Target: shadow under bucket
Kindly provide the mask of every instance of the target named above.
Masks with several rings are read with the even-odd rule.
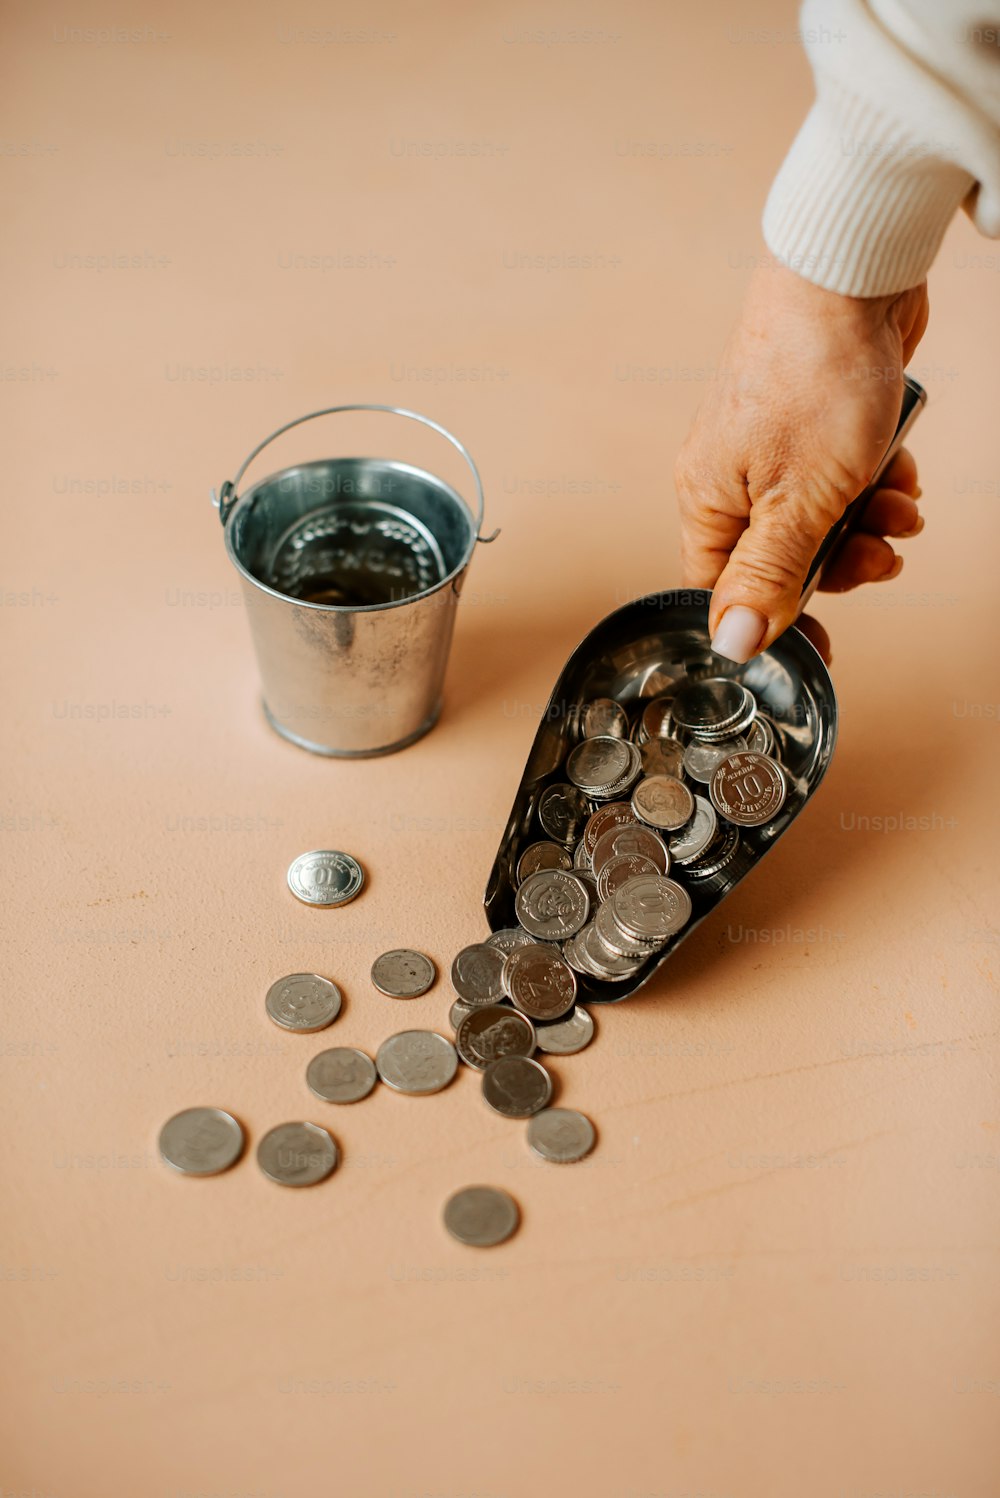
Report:
[[[485,501],[479,472],[464,446],[445,428],[418,413],[391,406],[353,404],[311,413],[285,425],[259,445],[213,499],[220,512],[228,554],[239,573],[259,666],[266,717],[279,734],[303,747],[326,756],[360,757],[388,753],[412,743],[436,723],[459,593],[475,545],[480,535]],[[316,417],[357,411],[380,412],[413,420],[443,436],[462,455],[473,476],[478,506],[474,512],[457,491],[431,472],[395,460],[363,457],[329,458],[278,471],[239,495],[236,491],[244,473],[265,446],[290,429]]]

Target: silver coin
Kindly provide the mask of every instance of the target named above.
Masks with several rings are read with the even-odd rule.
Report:
[[[604,981],[618,981],[633,976],[642,966],[648,954],[638,957],[621,955],[607,946],[596,923],[592,923],[583,939],[584,950],[594,969]]]
[[[652,699],[644,705],[641,721],[643,732],[647,741],[669,736],[672,717],[671,707],[673,696],[663,694]]]
[[[716,767],[728,753],[746,749],[748,745],[747,739],[742,737],[731,740],[725,740],[717,744],[694,739],[686,747],[683,757],[683,768],[689,778],[707,786]]]
[[[590,856],[585,841],[581,838],[574,850],[573,857],[573,871],[577,873],[584,872],[589,872],[591,868]]]
[[[544,941],[561,941],[572,935],[584,925],[589,913],[589,895],[577,875],[559,870],[541,870],[524,881],[518,888],[515,899],[515,910],[520,924],[532,935]]]
[[[700,795],[694,795],[695,808],[693,816],[685,827],[671,835],[669,845],[671,857],[682,866],[702,856],[711,846],[718,832],[718,821],[716,812],[710,801]]]
[[[461,1021],[467,1014],[475,1012],[476,1006],[471,1005],[460,999],[456,999],[452,1004],[449,1011],[449,1022],[453,1031],[456,1032]]]
[[[767,755],[771,755],[775,747],[774,732],[767,719],[758,715],[746,731],[746,748],[751,752]]]
[[[394,949],[381,954],[371,967],[371,979],[374,986],[382,993],[395,998],[412,998],[425,994],[435,981],[437,976],[436,967],[429,957],[413,949]]]
[[[513,928],[502,928],[492,933],[485,941],[485,945],[492,947],[506,955],[517,947],[536,944],[537,939],[520,927]]]
[[[738,681],[727,677],[711,677],[687,683],[676,692],[671,709],[673,719],[681,728],[700,737],[708,737],[725,732],[747,715],[747,710],[755,706],[752,696]]]
[[[547,788],[540,797],[538,808],[539,822],[548,836],[560,844],[574,844],[579,839],[590,812],[590,807],[586,798],[576,786],[565,784],[556,784]]]
[[[589,870],[574,870],[576,876],[588,894],[591,909],[595,908],[599,901],[599,897],[596,876]]]
[[[598,896],[599,901],[606,900],[629,878],[640,873],[653,873],[662,872],[652,860],[640,854],[621,854],[612,857],[603,863],[597,882]]]
[[[269,1179],[285,1186],[302,1187],[314,1185],[328,1177],[338,1165],[339,1153],[335,1141],[326,1129],[312,1123],[296,1121],[282,1124],[273,1128],[260,1139],[257,1150],[257,1161],[261,1170]]]
[[[327,1027],[338,1017],[342,1003],[341,992],[335,983],[314,973],[295,973],[278,980],[269,987],[265,1002],[266,1012],[274,1023],[285,1029],[300,1033],[314,1033]]]
[[[503,991],[500,999],[496,1000],[497,1003],[503,1003],[510,998],[507,982],[507,960],[515,951],[519,951],[529,947],[533,950],[547,952],[558,958],[561,954],[562,943],[541,940],[537,938],[532,938],[531,942],[522,944],[505,954],[504,967],[501,974],[501,980]]]
[[[562,944],[561,953],[563,959],[575,972],[585,975],[590,974],[590,969],[586,964],[586,960],[579,951],[579,944],[588,927],[584,927],[582,932],[577,933]]]
[[[516,878],[519,884],[534,873],[544,870],[568,870],[572,868],[572,857],[563,846],[550,841],[540,841],[529,845],[521,855],[517,863]]]
[[[514,1005],[532,1020],[543,1021],[561,1018],[571,1010],[576,999],[577,985],[573,971],[557,951],[545,944],[517,949],[506,958],[504,969],[504,986]]]
[[[662,738],[652,738],[643,743],[640,750],[642,770],[645,775],[664,774],[677,778],[681,775],[684,765],[684,748],[676,739]]]
[[[376,1054],[376,1064],[380,1078],[394,1090],[411,1095],[426,1095],[440,1091],[452,1081],[457,1071],[458,1059],[454,1044],[436,1032],[421,1030],[410,1030],[395,1034],[381,1043]]]
[[[342,1104],[353,1103],[366,1097],[377,1083],[377,1070],[373,1061],[365,1052],[352,1047],[336,1047],[320,1052],[310,1060],[306,1073],[306,1083],[315,1095],[325,1101]]]
[[[588,1010],[577,1004],[565,1018],[536,1028],[536,1048],[548,1054],[561,1055],[575,1054],[585,1048],[593,1038],[595,1029],[594,1021]]]
[[[720,815],[739,826],[759,826],[772,819],[783,806],[787,792],[787,783],[784,772],[778,762],[764,755],[745,752],[728,755],[716,768],[709,789],[712,803]]]
[[[692,912],[691,900],[687,891],[675,881],[660,875],[639,875],[629,881],[616,892],[610,902],[617,923],[629,934],[640,940],[662,940],[676,933],[685,925]]]
[[[525,1015],[509,1007],[490,1006],[474,1010],[461,1021],[456,1033],[455,1045],[459,1055],[468,1065],[481,1070],[490,1062],[505,1056],[531,1056],[536,1044],[534,1026]]]
[[[316,850],[299,855],[288,869],[287,881],[291,892],[300,900],[312,906],[332,907],[346,904],[360,892],[364,883],[364,872],[357,860],[348,854],[333,850]]]
[[[629,761],[625,771],[621,777],[609,785],[599,788],[596,794],[598,799],[615,800],[628,793],[642,774],[642,756],[638,746],[628,740],[625,745],[629,757]]]
[[[628,734],[629,723],[627,714],[618,702],[609,698],[597,698],[586,704],[581,711],[580,720],[580,731],[583,738],[606,736],[625,738]]]
[[[244,1148],[244,1132],[238,1121],[230,1113],[215,1107],[199,1106],[186,1109],[172,1116],[161,1128],[158,1141],[159,1152],[165,1162],[184,1174],[203,1176],[217,1174],[230,1168],[239,1158]]]
[[[733,860],[740,846],[740,838],[738,828],[729,824],[725,833],[702,858],[685,867],[685,876],[694,881],[703,881],[711,879],[726,869]]]
[[[617,827],[602,835],[594,849],[593,860],[594,869],[598,879],[605,865],[614,858],[630,855],[645,857],[655,864],[660,873],[666,873],[669,867],[669,852],[663,839],[651,828],[634,823]]]
[[[595,918],[594,925],[601,937],[603,943],[612,956],[643,960],[656,950],[660,943],[637,938],[624,930],[615,916],[613,899],[601,905]],[[580,948],[580,954],[593,975],[604,978],[605,974],[596,970],[587,946]]]
[[[491,1186],[470,1186],[455,1192],[445,1204],[443,1218],[446,1229],[459,1242],[471,1246],[483,1247],[494,1246],[505,1241],[516,1231],[520,1219],[519,1210],[515,1201],[506,1191]]]
[[[672,831],[684,826],[693,814],[694,804],[692,793],[679,779],[665,775],[656,775],[641,780],[633,792],[631,804],[638,819],[661,830]]]
[[[658,949],[648,943],[644,946],[641,955],[622,956],[617,950],[612,950],[600,935],[596,919],[578,937],[580,962],[588,974],[602,984],[615,983],[640,971],[647,958]],[[616,941],[620,939],[616,932]]]
[[[538,1062],[523,1056],[508,1056],[489,1062],[483,1073],[483,1097],[489,1106],[504,1117],[517,1118],[529,1117],[548,1105],[552,1095],[552,1079],[543,1066]]]
[[[494,1004],[503,997],[502,975],[505,956],[504,952],[486,943],[476,943],[462,949],[454,959],[451,971],[451,981],[458,995],[468,1003],[474,1005]]]
[[[631,764],[631,758],[626,741],[606,735],[584,740],[571,751],[566,763],[566,773],[569,780],[580,789],[588,793],[600,794],[624,775]]]
[[[593,1148],[596,1141],[594,1126],[586,1116],[575,1110],[563,1108],[548,1108],[532,1116],[527,1128],[527,1143],[536,1155],[552,1163],[573,1163],[585,1157]]]
[[[587,855],[592,859],[594,850],[601,837],[610,830],[626,825],[636,825],[636,817],[629,803],[625,802],[608,802],[597,809],[587,821],[583,834],[582,844]]]

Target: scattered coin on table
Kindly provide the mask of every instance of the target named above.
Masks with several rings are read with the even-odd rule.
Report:
[[[543,1021],[560,1018],[572,1008],[578,992],[574,973],[557,948],[539,944],[531,947],[518,948],[508,954],[503,964],[503,986],[513,1005],[532,1020]]]
[[[315,850],[299,855],[288,869],[287,881],[291,892],[301,901],[311,906],[330,907],[346,904],[362,890],[365,877],[362,867],[351,855],[336,850]]]
[[[342,995],[336,984],[314,973],[295,973],[278,980],[269,987],[265,1002],[266,1011],[274,1023],[285,1029],[301,1033],[314,1033],[327,1027],[338,1017],[342,1003]]]
[[[498,1006],[489,1006],[473,1010],[461,1020],[456,1032],[455,1044],[459,1055],[467,1064],[477,1069],[484,1069],[488,1063],[504,1056],[531,1056],[536,1044],[535,1029],[528,1017],[511,1008]]]
[[[339,1157],[337,1145],[327,1130],[313,1123],[296,1121],[281,1124],[273,1128],[262,1137],[257,1148],[258,1165],[266,1177],[279,1184],[292,1187],[302,1187],[316,1184],[328,1177],[335,1170]]]
[[[564,1019],[536,1026],[536,1041],[537,1049],[552,1055],[568,1055],[577,1053],[586,1047],[592,1039],[595,1031],[594,1021],[588,1010],[577,1004]]]
[[[589,1118],[575,1110],[564,1108],[547,1108],[533,1115],[528,1124],[526,1138],[530,1148],[543,1159],[555,1163],[574,1163],[592,1151],[596,1138],[594,1127]]]
[[[541,1064],[524,1056],[506,1056],[488,1063],[483,1073],[482,1091],[484,1099],[493,1110],[508,1118],[525,1118],[547,1106],[552,1096],[552,1079]]]
[[[306,1076],[307,1084],[314,1094],[325,1101],[342,1104],[355,1102],[369,1095],[379,1078],[375,1064],[365,1052],[351,1047],[338,1047],[324,1050],[312,1058],[307,1067]]]
[[[371,968],[371,980],[378,990],[389,997],[405,999],[421,996],[429,990],[436,980],[437,972],[434,963],[423,953],[410,949],[393,949],[382,954],[376,959]]]
[[[440,1091],[452,1081],[457,1071],[458,1057],[454,1045],[436,1032],[421,1030],[408,1030],[394,1035],[383,1041],[376,1052],[376,1064],[381,1080],[394,1090],[411,1095],[424,1095]]]
[[[216,1107],[200,1106],[186,1109],[172,1116],[161,1128],[158,1143],[160,1153],[165,1162],[184,1174],[204,1176],[218,1174],[230,1168],[239,1158],[244,1148],[244,1134],[241,1125],[230,1113]]]
[[[512,1235],[519,1225],[520,1215],[517,1204],[507,1192],[499,1188],[478,1185],[463,1188],[453,1194],[445,1204],[443,1218],[446,1229],[458,1241],[469,1246],[488,1247],[502,1243]]]

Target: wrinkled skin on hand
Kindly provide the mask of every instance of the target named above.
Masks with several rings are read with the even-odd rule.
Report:
[[[714,589],[709,623],[714,642],[725,612],[735,605],[760,616],[759,638],[753,649],[754,615],[734,615],[719,641],[743,637],[731,656],[741,660],[768,646],[794,619],[806,572],[826,532],[869,482],[894,433],[902,401],[902,373],[928,325],[927,283],[895,295],[868,299],[848,297],[817,287],[786,268],[769,265],[756,272],[720,365],[678,458],[675,475],[681,518],[681,546],[685,585]],[[841,591],[897,576],[903,563],[888,542],[916,535],[923,527],[915,462],[905,449],[897,456],[868,507],[860,530],[849,538],[819,584],[822,591]],[[799,623],[829,662],[829,640],[821,625],[804,617]]]

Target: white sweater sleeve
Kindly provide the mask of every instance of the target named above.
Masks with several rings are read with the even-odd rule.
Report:
[[[955,210],[963,204],[983,234],[1000,237],[1000,4],[992,0],[805,0],[801,14],[802,39],[814,72],[817,97],[772,186],[762,219],[765,243],[779,261],[816,284],[847,295],[872,296],[901,291],[924,280]]]

